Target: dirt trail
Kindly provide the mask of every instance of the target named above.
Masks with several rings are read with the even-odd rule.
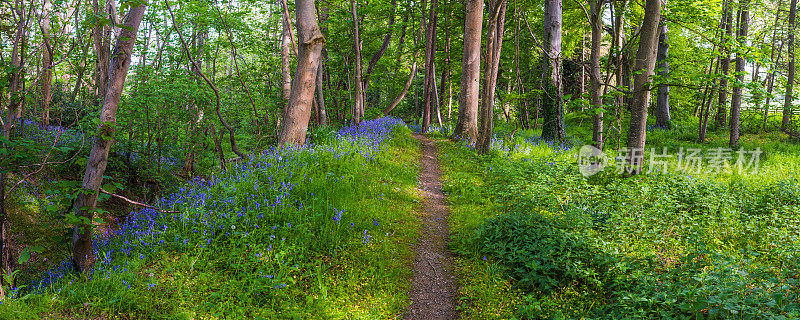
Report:
[[[419,187],[423,197],[423,210],[420,214],[422,225],[419,242],[414,247],[416,254],[413,272],[413,278],[409,294],[411,303],[403,319],[413,320],[457,319],[456,300],[458,290],[452,267],[452,254],[446,246],[449,239],[449,228],[447,222],[449,211],[442,189],[437,152],[435,142],[421,135],[414,135],[422,144],[421,149],[422,153],[421,166],[419,177]]]

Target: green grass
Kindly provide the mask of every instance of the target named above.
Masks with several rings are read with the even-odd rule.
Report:
[[[181,214],[159,218],[167,227],[162,231],[128,238],[112,239],[107,247],[116,250],[100,252],[99,270],[91,277],[70,275],[43,289],[41,293],[5,302],[0,307],[0,319],[83,318],[219,319],[226,318],[277,319],[392,319],[405,310],[412,253],[410,245],[417,236],[418,224],[415,214],[419,201],[416,190],[419,150],[408,129],[397,127],[395,136],[371,159],[356,152],[364,147],[344,141],[331,141],[318,152],[299,151],[271,166],[219,175],[219,183],[208,189],[207,205],[197,205],[192,201],[177,206]],[[285,193],[284,203],[273,208],[266,205]],[[212,222],[226,229],[207,233]],[[332,219],[342,210],[341,221]]]
[[[799,315],[800,267],[796,248],[800,245],[800,188],[797,179],[800,166],[800,148],[781,133],[746,134],[742,138],[743,148],[761,148],[764,152],[759,173],[749,175],[702,173],[649,174],[627,179],[610,172],[588,179],[578,173],[576,150],[563,152],[546,145],[525,142],[525,137],[535,136],[536,132],[516,132],[514,151],[496,151],[490,156],[478,156],[471,150],[448,141],[440,141],[443,176],[452,207],[451,225],[453,250],[458,253],[457,270],[462,283],[462,311],[468,319],[725,319],[780,319]],[[712,131],[707,142],[699,144],[688,126],[678,126],[674,129],[648,131],[648,148],[727,148],[727,132]],[[586,141],[587,130],[570,130],[572,139]]]

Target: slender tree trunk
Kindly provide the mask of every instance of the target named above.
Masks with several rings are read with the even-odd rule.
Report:
[[[670,103],[670,85],[663,82],[668,82],[669,70],[669,63],[668,59],[669,55],[669,49],[668,28],[665,19],[662,19],[660,29],[658,46],[657,61],[660,79],[662,83],[658,87],[656,103],[656,126],[662,128],[668,129],[671,128]],[[664,0],[664,5],[666,5],[666,0]]]
[[[628,155],[627,159],[633,173],[640,173],[643,163],[643,154],[646,141],[646,126],[650,93],[651,79],[654,69],[658,45],[659,27],[661,12],[661,0],[646,0],[644,17],[640,33],[639,47],[634,66],[634,72],[633,103],[631,107],[632,114],[628,136]]]
[[[740,131],[740,112],[742,101],[743,90],[744,84],[745,60],[741,52],[737,52],[736,57],[736,65],[735,69],[736,75],[736,82],[733,87],[731,106],[730,127],[730,134],[729,147],[733,149],[738,149],[739,145]],[[742,45],[746,45],[749,26],[749,0],[742,0],[739,18],[739,27],[737,33],[737,42]]]
[[[478,126],[480,70],[481,60],[481,44],[483,13],[483,0],[466,0],[463,51],[462,70],[459,99],[459,114],[454,133],[452,138],[463,138],[472,141],[477,141],[478,135]]]
[[[720,78],[719,91],[719,98],[717,112],[715,120],[715,125],[720,129],[726,125],[728,85],[729,83],[728,79],[731,57],[731,47],[730,42],[733,41],[733,12],[732,3],[728,2],[725,7],[724,11],[725,21],[724,29],[725,35],[722,48],[725,56],[720,58],[722,77]]]
[[[483,95],[481,101],[481,114],[478,141],[476,148],[479,153],[487,155],[490,151],[494,125],[494,112],[495,96],[503,38],[507,0],[493,0],[493,4],[488,8],[491,15],[487,28],[486,60],[484,66],[484,86]]]
[[[353,84],[355,93],[354,96],[354,103],[352,112],[354,123],[359,124],[364,114],[365,94],[362,79],[362,55],[361,51],[362,43],[360,36],[359,20],[357,12],[357,6],[355,0],[351,0],[351,6],[354,25],[354,52],[355,58],[354,67],[354,75]]]
[[[53,51],[54,49],[50,40],[50,13],[51,5],[49,0],[44,0],[43,13],[43,17],[41,23],[41,28],[43,40],[42,63],[41,94],[42,117],[40,122],[45,126],[50,124],[50,105],[52,98],[51,90],[52,82],[52,69],[50,65],[53,63]]]
[[[565,134],[564,121],[564,113],[562,84],[561,51],[562,27],[562,0],[545,0],[544,35],[543,40],[543,54],[542,93],[544,117],[544,122],[542,132],[542,138],[546,140],[562,140]]]
[[[790,4],[789,22],[788,43],[787,47],[788,57],[788,70],[786,90],[782,122],[781,127],[783,131],[788,131],[791,118],[793,114],[792,105],[794,99],[793,90],[796,74],[795,40],[797,29],[796,14],[797,4],[797,0],[792,0]]]
[[[75,226],[73,233],[73,267],[80,272],[87,272],[93,267],[95,260],[95,255],[92,242],[92,224],[93,212],[96,207],[98,195],[108,161],[108,155],[115,134],[116,120],[116,115],[127,75],[131,62],[131,57],[137,33],[146,8],[146,1],[131,9],[125,18],[124,27],[118,37],[110,67],[110,82],[102,106],[100,116],[100,126],[88,159],[82,185],[84,192],[80,192],[76,200],[75,207],[76,215],[87,220],[89,225]]]
[[[383,110],[383,115],[387,115],[403,100],[411,86],[415,77],[417,70],[417,61],[412,64],[410,75],[403,89],[398,96],[387,108]]]
[[[605,0],[590,0],[591,36],[590,69],[591,103],[594,110],[593,123],[593,145],[599,149],[603,149],[604,136],[603,119],[604,116],[601,92],[601,68],[600,61],[603,26],[602,17]]]
[[[320,66],[322,48],[326,42],[319,28],[315,14],[315,0],[296,0],[296,12],[299,46],[297,67],[292,87],[292,91],[288,107],[284,115],[284,124],[279,137],[279,145],[300,145],[305,144],[306,132],[312,109],[312,102],[314,98],[314,91],[316,86],[317,70]]]
[[[425,75],[423,97],[424,97],[423,108],[423,112],[422,133],[426,133],[430,124],[431,120],[432,105],[435,99],[435,71],[434,67],[436,47],[436,31],[438,19],[437,8],[438,0],[431,0],[430,5],[428,23],[426,27],[426,44],[425,67]]]
[[[394,24],[396,19],[395,14],[397,5],[396,4],[396,0],[392,0],[391,6],[392,8],[389,18],[388,27],[387,25],[388,30],[387,33],[383,39],[382,44],[380,48],[372,57],[369,63],[366,71],[363,77],[363,90],[366,92],[368,89],[371,75],[375,67],[381,58],[382,58],[389,46],[393,33]]]

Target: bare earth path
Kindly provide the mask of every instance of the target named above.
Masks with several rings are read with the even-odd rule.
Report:
[[[423,198],[423,210],[420,214],[422,225],[420,238],[415,247],[416,256],[414,264],[413,278],[409,294],[411,304],[403,318],[410,320],[429,320],[440,319],[449,320],[457,318],[456,302],[457,292],[456,282],[452,269],[452,253],[448,250],[446,245],[449,238],[449,228],[447,222],[449,211],[442,189],[437,152],[435,142],[421,135],[414,135],[422,144],[422,154],[419,184]]]

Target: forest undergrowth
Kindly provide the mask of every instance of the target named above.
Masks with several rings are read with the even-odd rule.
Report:
[[[580,174],[577,157],[581,145],[540,142],[535,131],[499,134],[490,155],[479,157],[470,145],[442,139],[439,144],[445,190],[452,205],[451,228],[453,235],[451,247],[457,254],[457,268],[461,283],[461,306],[467,319],[795,319],[800,317],[800,238],[800,191],[798,151],[795,145],[780,144],[780,134],[747,135],[743,140],[742,150],[760,148],[763,152],[758,173],[705,170],[698,172],[653,172],[627,178],[612,165],[589,179]],[[673,130],[650,129],[648,145],[661,153],[662,147],[712,150],[726,145],[725,132],[713,133],[703,145],[695,142],[686,126],[677,125]],[[570,141],[589,141],[577,131]],[[617,155],[610,151],[606,152],[609,159]]]

